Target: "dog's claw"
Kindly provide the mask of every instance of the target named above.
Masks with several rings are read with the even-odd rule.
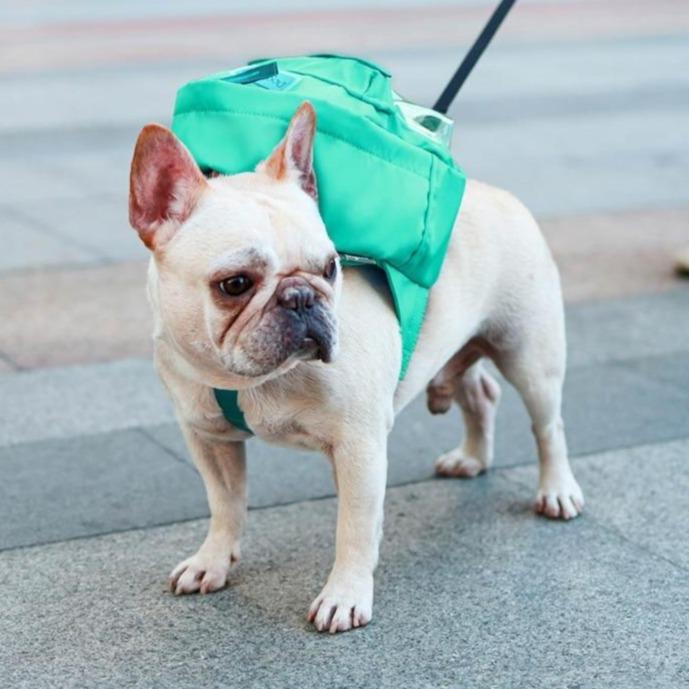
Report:
[[[357,585],[327,585],[311,605],[306,619],[312,623],[319,632],[328,632],[333,634],[364,626],[372,619],[372,577],[370,581],[362,582]]]
[[[540,489],[537,495],[534,507],[536,512],[552,519],[571,520],[583,512],[584,500],[582,492],[576,481],[572,477],[558,486],[548,486]]]
[[[168,581],[170,589],[174,595],[197,593],[206,594],[216,591],[225,587],[233,558],[225,554],[205,553],[200,551],[193,556],[179,563],[172,571]]]

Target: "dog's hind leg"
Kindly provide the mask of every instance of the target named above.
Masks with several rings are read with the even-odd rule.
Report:
[[[519,392],[531,417],[533,433],[538,447],[539,465],[539,483],[535,506],[536,511],[551,518],[570,519],[577,516],[582,510],[584,505],[583,495],[570,467],[563,420],[561,414],[562,392],[565,373],[565,346],[564,321],[561,301],[551,301],[540,306],[540,327],[534,326],[534,321],[515,338],[513,346],[498,353],[495,361],[503,375]]]
[[[436,375],[427,388],[428,406],[432,413],[443,413],[449,409],[453,400],[459,404],[463,418],[465,430],[463,442],[460,446],[440,456],[435,463],[436,474],[443,476],[471,478],[487,470],[492,463],[493,457],[495,416],[501,393],[498,383],[485,371],[480,360],[463,370],[461,353],[455,357]]]

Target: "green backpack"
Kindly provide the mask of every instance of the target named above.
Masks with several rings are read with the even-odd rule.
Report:
[[[370,61],[327,54],[253,61],[246,67],[217,74],[186,84],[178,91],[172,129],[190,151],[202,169],[228,174],[250,171],[267,156],[284,135],[293,114],[304,100],[310,101],[317,113],[317,131],[314,147],[314,165],[319,189],[319,208],[326,228],[345,264],[373,263],[385,271],[399,320],[403,351],[400,378],[404,376],[422,325],[429,291],[438,278],[464,191],[465,175],[455,164],[447,147],[426,130],[422,118],[411,118],[391,86],[390,74]],[[216,391],[216,397],[230,423],[249,431],[238,406],[236,391]]]

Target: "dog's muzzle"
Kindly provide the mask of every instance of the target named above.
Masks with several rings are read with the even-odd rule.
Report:
[[[312,354],[313,358],[328,363],[332,361],[335,344],[335,331],[333,319],[330,313],[317,298],[312,288],[306,283],[286,284],[277,296],[278,304],[289,313],[287,329],[292,331],[289,335],[290,339],[300,339],[301,343],[300,349],[306,354]]]

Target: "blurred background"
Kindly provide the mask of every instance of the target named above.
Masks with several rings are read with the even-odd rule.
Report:
[[[143,2],[34,1],[4,4],[0,48],[3,112],[0,122],[0,172],[5,241],[0,270],[16,279],[1,291],[12,294],[13,312],[0,340],[6,366],[23,368],[107,360],[149,352],[146,305],[140,300],[140,263],[147,254],[125,222],[128,166],[136,133],[147,121],[169,122],[176,89],[191,78],[244,63],[252,57],[327,51],[363,55],[381,63],[393,74],[397,90],[411,100],[431,105],[495,5],[492,0],[453,2],[242,2],[216,0]],[[451,113],[456,120],[454,153],[469,175],[514,191],[538,215],[561,263],[568,299],[577,300],[667,288],[672,282],[672,252],[687,239],[686,218],[680,209],[689,199],[687,96],[689,10],[681,0],[629,1],[558,0],[554,2],[521,0],[455,103]],[[37,342],[28,314],[50,303],[51,327]],[[49,266],[50,289],[37,288],[36,277],[22,278],[21,272]],[[109,284],[108,290],[83,289],[94,284]],[[23,291],[24,279],[35,282],[34,289]]]
[[[260,57],[315,52],[349,53],[375,60],[393,74],[396,90],[410,100],[431,106],[492,11],[498,0],[221,1],[7,0],[0,2],[0,542],[0,664],[22,658],[32,670],[16,680],[83,677],[87,684],[101,676],[147,685],[147,675],[169,648],[200,673],[231,667],[206,652],[205,634],[242,645],[224,625],[239,616],[258,639],[269,617],[289,638],[325,569],[328,555],[313,555],[317,533],[310,510],[319,504],[331,517],[333,489],[328,466],[322,458],[251,446],[251,519],[276,535],[271,539],[250,531],[251,564],[235,582],[244,599],[213,597],[213,622],[196,599],[171,612],[162,584],[169,568],[196,546],[207,510],[202,485],[188,461],[170,406],[151,367],[150,314],[144,292],[147,252],[127,223],[128,166],[137,132],[148,121],[169,123],[176,90],[186,81]],[[686,521],[689,516],[689,289],[674,272],[675,256],[689,241],[689,7],[686,0],[519,0],[449,112],[455,120],[453,153],[469,176],[509,189],[521,198],[539,219],[563,274],[571,355],[564,410],[575,467],[589,500],[589,513],[563,536],[531,524],[528,503],[535,476],[535,454],[525,414],[512,391],[507,389],[498,421],[497,477],[449,487],[431,481],[433,456],[457,444],[459,417],[430,418],[422,400],[407,410],[391,441],[390,473],[392,514],[415,513],[419,529],[426,513],[394,508],[401,499],[451,500],[433,491],[457,491],[474,519],[488,502],[484,520],[517,519],[528,532],[525,560],[512,549],[516,534],[498,529],[494,549],[466,555],[466,544],[447,544],[446,556],[480,569],[493,557],[506,566],[483,610],[450,614],[455,586],[442,565],[425,574],[445,606],[444,628],[454,630],[459,648],[486,633],[512,604],[516,612],[492,652],[493,671],[507,653],[500,680],[540,662],[559,681],[560,657],[527,660],[526,639],[546,640],[561,632],[557,618],[592,622],[601,672],[625,661],[642,678],[687,679],[687,667],[666,662],[688,642],[676,633],[687,598],[666,583],[689,567]],[[411,615],[425,630],[434,628],[427,603],[395,613],[403,594],[391,594],[377,634],[392,624],[399,645],[387,657],[391,668],[445,667],[442,638],[423,637],[434,651],[421,663],[404,654],[412,631],[403,622]],[[534,543],[554,562],[571,562],[572,551],[590,548],[574,578],[562,580],[552,600],[533,611],[543,577]],[[655,625],[652,635],[636,623],[619,626],[627,601]],[[189,669],[159,667],[161,686],[182,686]],[[600,587],[607,577],[624,579],[628,596],[622,603]],[[312,550],[304,550],[282,532],[300,514],[292,528],[311,533]],[[404,581],[405,563],[393,560],[382,581]],[[339,653],[367,657],[361,641],[345,641]],[[393,521],[390,549],[410,549]],[[352,661],[350,668],[363,685],[376,674]],[[628,662],[618,654],[633,641],[644,651]],[[480,679],[488,666],[469,663],[466,676]],[[331,518],[318,545],[318,553],[331,543]],[[270,591],[287,591],[276,613]],[[299,665],[297,652],[282,669]],[[249,665],[236,675],[251,681]],[[656,608],[645,609],[652,589]],[[273,557],[285,577],[273,573]]]

